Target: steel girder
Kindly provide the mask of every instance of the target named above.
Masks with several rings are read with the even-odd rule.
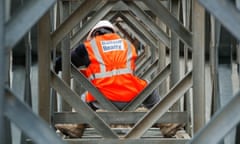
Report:
[[[207,143],[218,143],[238,124],[240,120],[238,112],[239,112],[239,92],[228,102],[225,98],[225,102],[221,104],[221,102],[216,102],[215,107],[215,111],[217,111],[212,118],[208,124],[198,132],[194,138],[188,143],[203,143],[207,141]],[[231,51],[229,46],[227,50],[228,52],[227,61],[220,53],[226,55],[226,50],[222,51],[220,47],[220,32],[216,31],[217,35],[215,34],[216,38],[215,45],[214,49],[215,59],[213,63],[214,69],[217,73],[216,77],[218,81],[215,84],[215,92],[219,100],[225,97],[228,96],[228,100],[232,95],[232,88],[230,83],[232,82],[231,77],[231,57],[229,51]],[[238,32],[240,27],[239,28],[240,22],[240,14],[233,2],[234,1],[230,1],[224,0],[218,1],[212,0],[214,1],[198,0],[211,14],[217,18],[219,22],[223,25],[239,40],[240,36]],[[217,106],[224,105],[220,109],[216,109]],[[214,137],[209,135],[214,133]],[[218,47],[220,51],[218,56]],[[228,85],[223,85],[228,82]],[[231,122],[229,121],[231,118]],[[238,139],[238,137],[235,138]],[[218,75],[219,72],[219,77]]]
[[[51,7],[55,2],[55,0],[43,0],[39,1],[28,1],[17,14],[6,23],[6,30],[5,43],[5,47],[9,48],[13,48],[16,43],[31,29],[34,24],[36,24],[40,17],[42,17],[46,11],[50,9]]]
[[[239,36],[240,26],[240,17],[239,10],[236,6],[233,1],[225,0],[210,0],[212,1],[204,0],[198,0],[208,11],[218,19],[221,23],[222,24],[239,40],[240,40],[240,34]]]
[[[5,90],[5,100],[6,98],[4,105],[4,115],[10,120],[14,123],[26,134],[35,142],[39,144],[53,143],[64,144],[65,144],[56,134],[53,130],[54,129],[49,128],[48,124],[47,124],[38,116],[32,112],[32,110],[18,99],[16,97],[10,90]]]

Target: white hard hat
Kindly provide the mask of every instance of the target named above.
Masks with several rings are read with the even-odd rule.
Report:
[[[93,31],[97,29],[102,27],[106,27],[112,29],[115,33],[116,31],[116,30],[112,23],[107,20],[102,20],[98,22],[90,31],[87,37],[87,40],[89,40],[93,37],[91,37]]]

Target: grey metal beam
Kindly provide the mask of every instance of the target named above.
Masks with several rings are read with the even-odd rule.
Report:
[[[55,0],[43,0],[39,1],[29,1],[21,8],[19,12],[17,12],[15,16],[10,19],[6,24],[6,28],[5,45],[7,48],[13,48],[18,41],[30,30],[33,25],[37,23],[37,22],[44,14],[55,2]]]
[[[107,3],[96,12],[91,18],[91,19],[86,22],[82,27],[77,34],[74,35],[71,39],[71,47],[73,47],[77,45],[88,33],[95,24],[99,21],[108,13],[109,13],[116,3],[117,2],[109,2]]]
[[[109,110],[119,111],[117,107],[116,109],[116,105],[115,107],[110,101],[106,99],[104,95],[91,83],[85,76],[74,67],[72,66],[71,70],[72,72],[73,77],[81,83],[83,87],[84,88],[89,91],[93,96],[94,94],[94,96],[101,106],[106,109]]]
[[[142,57],[142,61],[138,63],[138,65],[136,67],[135,74],[139,76],[140,74],[144,72],[144,69],[145,71],[150,64],[151,66],[151,54],[149,54],[144,57]]]
[[[139,31],[137,31],[133,26],[132,28],[129,24],[128,26],[128,22],[127,24],[125,20],[124,22],[118,22],[118,24],[122,26],[122,27],[128,31],[129,31],[129,33],[133,34],[143,45],[147,45],[147,43],[144,38],[143,36],[142,38],[140,34],[139,36]],[[119,17],[121,17],[121,15],[119,12]]]
[[[149,77],[156,71],[158,64],[159,60],[154,60],[156,61],[151,64],[150,65],[147,69],[147,70],[143,72],[144,73],[138,76],[144,79],[147,79]]]
[[[236,0],[236,6],[240,11],[240,0]]]
[[[158,139],[154,138],[156,139],[103,139],[81,139],[67,139],[66,142],[68,142],[70,144],[185,144],[185,143],[190,140],[182,139],[178,139],[164,138]]]
[[[76,34],[72,36],[71,41],[71,48],[73,48],[78,44],[84,42],[84,38],[88,37],[87,36],[87,34],[94,25],[93,23],[97,24],[96,23],[100,20],[103,19],[107,20],[112,21],[117,17],[118,17],[118,16],[117,12],[114,12],[110,11],[102,17],[94,17],[97,15],[102,15],[99,10],[96,15],[93,15],[91,19],[84,24],[81,28]],[[105,13],[106,12],[108,8],[104,8],[102,8],[106,10],[101,12]],[[107,7],[108,3],[107,5],[104,5]]]
[[[39,100],[38,98],[39,106],[39,115],[48,122],[50,122],[50,116],[49,112],[50,108],[50,68],[51,56],[50,33],[50,15],[48,11],[42,18],[41,18],[38,24],[38,52],[39,70],[38,68],[39,73],[38,77],[39,89],[38,88],[39,96]]]
[[[240,110],[239,112],[240,107],[239,102],[240,104],[240,92],[238,92],[228,103],[217,112],[214,115],[211,119],[211,120],[206,126],[196,133],[196,134],[193,138],[189,143],[194,144],[198,144],[209,143],[213,144],[216,143],[216,144],[231,130],[240,122]],[[213,135],[214,133],[214,137]]]
[[[5,4],[5,0],[0,0],[0,68],[2,72],[2,74],[0,76],[0,134],[0,143],[4,144],[5,143],[6,143],[5,137],[4,126],[4,114],[3,116],[4,108],[4,102],[5,104],[4,96],[5,78],[6,65],[5,58],[6,51],[4,37],[5,39],[5,32],[4,28],[5,20],[5,7],[4,9]]]
[[[138,17],[137,17],[133,15],[129,12],[123,13],[125,15],[121,18],[125,17],[125,21],[126,19],[126,18],[138,29],[139,29],[142,34],[147,38],[147,41],[146,41],[150,47],[150,51],[151,59],[149,62],[151,62],[155,60],[157,56],[156,53],[157,49],[159,49],[158,41],[155,35],[150,31],[149,30],[141,21],[139,21]]]
[[[64,83],[53,71],[51,74],[52,81],[51,79],[51,86],[60,93],[60,94],[64,99],[66,101],[84,118],[88,121],[89,124],[96,129],[96,131],[100,134],[105,138],[118,138],[118,137],[103,120],[90,108],[87,104],[82,101],[80,96],[78,94],[71,90],[71,88]]]
[[[142,63],[141,62],[145,57],[147,55],[145,50],[141,50],[143,51],[138,55],[136,62],[135,63],[138,67],[138,64]]]
[[[157,43],[156,45],[156,40],[154,40],[152,36],[147,31],[145,27],[141,26],[137,20],[130,15],[126,13],[121,13],[121,17],[124,21],[125,22],[131,27],[132,27],[137,34],[148,44],[146,45],[149,45],[151,51],[152,59],[153,60],[154,60],[156,56],[154,55],[155,53],[154,54],[154,49],[157,49],[158,47]]]
[[[170,87],[174,86],[179,80],[180,78],[180,44],[179,39],[177,35],[177,34],[172,31],[171,32],[171,45],[170,50],[171,48],[170,56],[171,66],[170,83]],[[174,17],[178,20],[179,20],[180,2],[181,1],[171,0],[171,12]],[[179,111],[180,109],[180,101],[177,101],[171,108],[171,110],[175,111]]]
[[[198,0],[205,8],[221,22],[239,41],[240,39],[240,33],[239,35],[240,27],[240,13],[238,9],[235,5],[233,1],[225,0],[210,0],[212,1],[206,0]]]
[[[170,64],[168,64],[165,68],[165,69],[158,73],[155,78],[151,81],[152,82],[148,84],[145,89],[140,92],[141,93],[137,95],[139,96],[134,97],[136,98],[130,102],[123,110],[124,111],[129,110],[127,111],[131,110],[135,110],[141,103],[142,105],[142,103],[153,91],[155,89],[161,84],[161,82],[165,80],[170,73]]]
[[[133,12],[148,28],[152,31],[165,46],[170,47],[170,39],[168,35],[161,29],[157,26],[155,22],[148,16],[147,15],[136,3],[137,2],[130,1],[126,1],[126,0],[124,1],[129,8],[129,10]]]
[[[137,19],[138,18],[132,15],[128,12],[122,12],[122,17],[125,21],[127,19],[130,23],[131,21],[132,26],[133,26],[140,30],[141,32],[147,39],[148,44],[151,43],[151,45],[154,46],[152,47],[156,49],[158,48],[157,41],[157,40],[151,32],[147,29],[145,25],[141,24],[141,22]]]
[[[125,138],[134,139],[140,138],[160,117],[178,100],[183,96],[188,89],[192,87],[192,72],[189,72],[189,73],[185,75],[185,77],[170,90],[159,103],[154,106],[136,125],[129,131],[125,137]]]
[[[60,43],[61,43],[61,47],[62,65],[62,71],[61,75],[63,80],[69,85],[70,85],[71,81],[71,60],[70,55],[71,57],[70,46],[70,34],[67,34]],[[69,3],[62,4],[64,3],[60,2],[58,3],[60,16],[59,20],[61,24],[67,17],[68,17],[70,13],[69,12],[70,10]],[[71,111],[72,109],[64,100],[62,101],[61,102],[61,110],[66,111]]]
[[[205,125],[205,78],[205,28],[205,11],[197,1],[198,0],[194,0],[193,3],[193,18],[192,20],[193,34],[194,32],[193,39],[193,86],[194,84],[193,91],[193,130],[194,134],[198,130]]]
[[[97,113],[106,123],[111,124],[131,124],[135,123],[140,119],[147,113],[145,112],[128,112],[130,111],[124,112],[126,111],[118,112],[113,112],[109,111],[111,112],[97,112]],[[76,112],[60,112],[54,114],[54,123],[87,123],[89,122],[85,120],[87,119],[82,118],[81,115]],[[184,123],[186,122],[188,118],[188,114],[185,112],[167,112],[155,123]]]
[[[51,38],[53,42],[53,47],[57,47],[55,46],[65,37],[67,33],[69,33],[74,26],[75,26],[88,15],[91,10],[102,3],[104,1],[94,0],[86,0],[77,8],[78,9],[74,11],[63,23],[58,26],[56,30],[52,33]]]
[[[190,32],[186,29],[184,27],[176,18],[172,15],[171,14],[158,0],[152,0],[150,1],[144,0],[141,1],[146,4],[152,11],[155,15],[159,17],[171,30],[175,31],[180,38],[181,39],[190,47],[192,47],[192,36],[191,32]]]
[[[5,94],[5,98],[6,100],[4,104],[4,115],[9,119],[34,141],[35,142],[39,144],[44,144],[48,143],[48,144],[52,143],[62,144],[66,144],[66,142],[62,141],[59,136],[57,136],[55,132],[51,129],[49,127],[42,119],[32,112],[30,108],[26,105],[24,104],[18,99],[14,95],[10,90],[6,90]]]

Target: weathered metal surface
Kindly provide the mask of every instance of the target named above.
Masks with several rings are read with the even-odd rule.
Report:
[[[58,91],[61,94],[65,101],[66,101],[80,114],[87,120],[89,124],[93,127],[105,138],[118,138],[118,137],[103,120],[85,103],[82,101],[80,96],[79,96],[68,87],[57,75],[52,72],[51,75],[52,79],[51,83],[52,87]]]
[[[106,123],[111,124],[131,124],[135,123],[140,119],[147,113],[145,112],[128,112],[130,111],[124,112],[119,112],[108,111],[104,112],[97,112],[97,113]],[[54,114],[54,122],[57,123],[89,123],[81,115],[76,112],[60,112]],[[184,123],[186,122],[188,118],[188,114],[185,112],[167,112],[155,123]]]
[[[28,106],[24,104],[18,99],[14,95],[10,90],[6,90],[5,97],[6,100],[4,104],[4,114],[16,125],[23,130],[23,132],[33,139],[33,141],[39,144],[54,143],[61,144],[65,144],[53,130],[54,129],[49,128],[48,124],[35,114],[34,114]]]
[[[39,1],[28,1],[16,15],[9,20],[6,24],[5,46],[8,48],[13,48],[16,43],[30,30],[33,25],[37,23],[37,22],[46,12],[56,1],[54,0],[43,0]]]
[[[166,112],[175,102],[181,98],[188,89],[192,87],[192,72],[189,72],[184,78],[171,89],[169,93],[165,95],[163,99],[157,104],[141,119],[125,137],[125,138],[134,139],[140,138],[148,128],[149,128]]]

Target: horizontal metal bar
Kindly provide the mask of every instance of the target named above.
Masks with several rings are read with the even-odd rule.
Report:
[[[106,123],[111,124],[130,124],[135,123],[147,113],[145,112],[97,112],[98,114]],[[85,123],[89,122],[87,121],[79,114],[75,112],[57,112],[59,113],[55,113],[53,117],[54,121],[54,123]],[[187,112],[167,112],[155,123],[186,123],[187,119],[188,121],[188,116]]]
[[[157,0],[142,0],[142,2],[146,4],[152,11],[155,15],[159,17],[165,24],[179,36],[179,38],[183,40],[188,46],[192,48],[192,33],[187,30],[170,12]]]
[[[38,116],[25,104],[20,101],[10,90],[6,90],[4,108],[4,115],[10,120],[26,134],[35,142],[39,144],[64,144],[67,142],[62,141],[58,135],[52,130],[54,129],[50,129],[50,126]]]
[[[52,87],[58,92],[60,93],[60,94],[64,99],[67,102],[80,114],[81,114],[84,119],[93,127],[105,138],[118,138],[118,137],[103,120],[85,103],[81,100],[81,97],[76,94],[78,93],[76,93],[70,89],[70,87],[61,80],[56,74],[52,72],[51,75],[52,80],[51,83]]]
[[[56,1],[57,0],[33,0],[29,1],[21,8],[19,12],[17,12],[15,16],[10,19],[6,24],[6,28],[5,45],[7,48],[13,48],[22,37],[31,29],[33,25],[37,23],[37,22],[49,9]]]
[[[170,76],[170,64],[168,64],[165,68],[165,69],[158,73],[156,77],[151,81],[152,82],[148,84],[146,88],[142,91],[141,92],[137,97],[136,95],[136,98],[131,102],[123,109],[125,111],[126,110],[130,111],[128,110],[135,110],[147,97],[148,96],[152,93],[154,89],[159,86],[159,83],[160,85],[162,81],[166,79],[169,74]]]
[[[81,83],[83,88],[84,88],[92,94],[96,99],[102,107],[108,110],[119,111],[117,107],[115,106],[107,99],[106,98],[90,81],[81,73],[74,67],[72,65],[71,70],[72,74],[75,79]]]
[[[198,0],[205,8],[221,22],[239,41],[240,39],[240,32],[239,34],[240,28],[240,12],[234,4],[234,2],[233,1],[225,0]]]
[[[194,137],[190,142],[190,144],[195,144],[212,143],[210,144],[216,143],[216,144],[222,140],[222,138],[240,122],[240,90],[227,104],[217,111],[211,119],[209,123],[203,128],[199,131],[198,131]],[[213,133],[214,135],[214,136],[212,135]]]
[[[165,139],[162,138],[158,139],[103,139],[105,140],[101,139],[70,139],[64,140],[70,144],[183,144],[188,143],[186,142],[190,140],[183,139],[163,138]]]
[[[182,80],[177,83],[161,101],[157,104],[134,126],[125,137],[126,138],[135,139],[139,138],[159,119],[173,104],[183,96],[188,89],[192,87],[192,72],[189,72]]]

